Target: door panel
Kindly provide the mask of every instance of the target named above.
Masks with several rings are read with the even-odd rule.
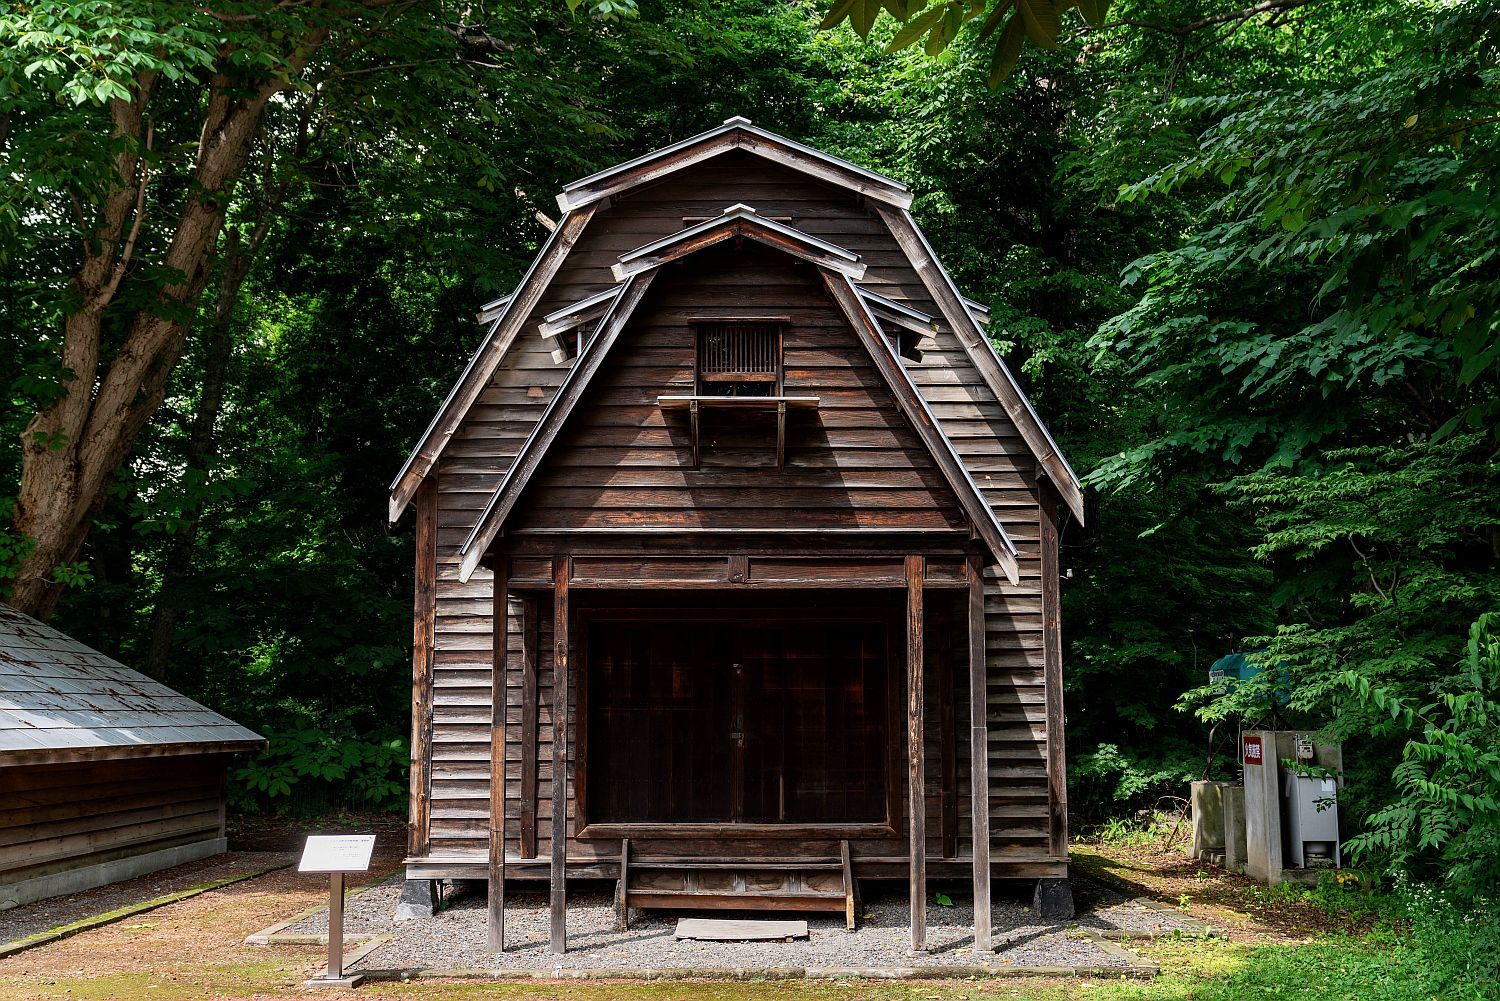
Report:
[[[731,748],[727,740],[731,678],[725,668],[726,636],[705,623],[593,622],[589,636],[589,807],[591,819],[613,822],[719,822],[730,816]]]
[[[746,707],[743,822],[877,823],[886,820],[884,628],[869,622],[817,622],[744,628],[738,648],[743,659]]]
[[[593,620],[588,628],[589,820],[607,823],[878,823],[886,820],[887,625],[878,621],[778,620],[766,613],[747,610],[733,617],[689,620]]]

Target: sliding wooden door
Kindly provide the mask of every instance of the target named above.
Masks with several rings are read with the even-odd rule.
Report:
[[[590,823],[624,824],[723,823],[811,825],[887,822],[888,818],[888,623],[878,619],[840,618],[821,619],[748,609],[678,618],[652,612],[592,618],[588,626],[587,733],[589,769],[587,815]]]

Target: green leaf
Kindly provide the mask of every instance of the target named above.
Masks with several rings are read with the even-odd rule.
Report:
[[[928,56],[935,56],[942,52],[952,41],[957,35],[962,25],[962,12],[959,7],[951,5],[946,8],[943,19],[933,29],[928,37],[924,50]]]
[[[1026,32],[1021,14],[1017,12],[1009,21],[996,46],[992,59],[987,84],[993,90],[1012,73],[1019,59]]]
[[[992,9],[983,24],[980,33],[980,40],[987,40],[993,33],[999,25],[1005,13],[1010,10],[1013,4],[1013,0],[999,0]]]
[[[1015,0],[1015,4],[1024,21],[1025,33],[1037,46],[1048,49],[1055,49],[1061,29],[1058,9],[1053,0]]]
[[[850,16],[857,0],[836,0],[835,4],[830,9],[819,25],[819,30],[829,30]]]
[[[912,19],[902,28],[886,46],[886,52],[896,52],[911,45],[936,22],[944,15],[945,7],[941,6],[928,9]]]
[[[1101,27],[1105,23],[1111,0],[1077,0],[1077,6],[1088,24],[1096,28]]]
[[[855,0],[850,19],[854,29],[861,38],[867,38],[883,7],[881,0]]]

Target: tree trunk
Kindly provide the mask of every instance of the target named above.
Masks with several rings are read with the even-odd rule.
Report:
[[[73,378],[57,401],[38,412],[24,431],[21,480],[13,515],[13,529],[33,544],[16,573],[10,600],[18,609],[43,619],[51,615],[62,589],[55,570],[76,560],[112,476],[128,456],[135,439],[162,402],[171,373],[182,353],[192,317],[207,279],[207,258],[219,235],[234,184],[246,166],[266,105],[327,39],[326,28],[304,39],[286,72],[246,95],[243,79],[220,74],[212,82],[187,199],[160,267],[175,277],[159,290],[152,305],[135,313],[122,343],[102,374],[98,371],[102,321],[128,266],[145,211],[147,175],[139,168],[143,117],[155,83],[152,77],[139,77],[132,99],[111,102],[115,138],[124,141],[116,161],[117,183],[100,207],[100,220],[88,235],[83,263],[74,282],[80,306],[65,322],[62,362]]]

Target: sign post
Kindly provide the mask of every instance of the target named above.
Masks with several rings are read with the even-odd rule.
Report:
[[[346,874],[368,871],[375,840],[375,835],[327,836],[314,836],[307,838],[299,866],[299,872],[328,874],[330,893],[328,929],[328,964],[324,975],[305,981],[305,987],[355,987],[363,980],[363,975],[344,976],[343,967],[343,911]]]

